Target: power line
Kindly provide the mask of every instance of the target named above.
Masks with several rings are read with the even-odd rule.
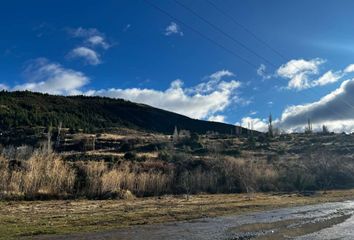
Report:
[[[165,15],[166,15],[175,21],[183,25],[187,28],[200,36],[205,39],[221,48],[236,57],[240,59],[249,65],[253,67],[258,68],[258,66],[254,64],[240,55],[224,46],[211,38],[207,36],[197,29],[192,27],[185,22],[172,15],[155,4],[148,0],[144,0],[146,3]],[[204,22],[211,26],[216,30],[231,39],[235,42],[242,46],[246,49],[265,61],[274,67],[277,68],[274,64],[248,47],[247,46],[219,28],[218,27],[201,16],[193,10],[182,4],[176,0],[174,0],[177,4],[189,11],[199,18]],[[333,109],[331,109],[334,114],[340,115],[344,116],[345,115],[338,112]],[[353,108],[353,106],[347,102],[342,99],[343,104],[344,103]],[[287,60],[283,55],[279,53],[283,59]],[[295,65],[294,65],[295,69],[302,70]],[[304,96],[308,94],[302,93]],[[263,41],[259,38],[261,42],[265,42]]]
[[[203,38],[216,45],[229,53],[234,56],[238,58],[246,63],[251,66],[257,68],[258,66],[235,52],[227,48],[221,44],[209,37],[204,34],[198,30],[192,27],[183,21],[172,15],[168,12],[164,10],[155,4],[151,2],[148,0],[142,0],[152,7],[175,21],[180,23],[193,32],[197,34]]]
[[[240,27],[245,31],[248,33],[255,39],[261,43],[268,48],[285,61],[288,61],[288,59],[280,52],[274,48],[265,41],[263,40],[259,37],[253,32],[241,23],[238,21],[230,14],[218,6],[210,0],[204,0],[207,2],[218,11],[222,14],[227,17],[233,22]],[[348,102],[342,99],[341,100],[342,102],[348,106],[352,108],[354,108],[354,106]],[[295,69],[302,71],[301,70],[295,63],[294,65]],[[314,89],[311,89],[311,91],[316,93]]]
[[[281,58],[286,60],[286,57],[283,55],[269,44],[265,41],[263,40],[259,37],[253,32],[244,25],[236,20],[232,15],[227,12],[216,5],[216,4],[209,0],[204,0],[207,2],[212,6],[218,11],[222,14],[227,17],[233,22],[241,28],[248,33],[255,39],[261,43],[272,51]]]
[[[224,31],[214,24],[199,14],[194,10],[186,5],[176,0],[174,0],[174,2],[191,13],[205,23],[211,27],[215,30],[222,34],[234,42],[253,54],[259,58],[263,60],[273,67],[278,68],[272,62],[267,59],[250,48],[245,44],[235,38],[226,32]]]

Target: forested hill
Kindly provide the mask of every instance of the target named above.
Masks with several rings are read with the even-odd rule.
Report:
[[[89,131],[118,127],[136,128],[151,131],[166,133],[172,133],[176,125],[180,129],[186,129],[193,132],[202,133],[209,131],[215,131],[221,133],[236,133],[236,129],[233,125],[192,119],[182,115],[151,107],[147,105],[134,103],[120,99],[115,99],[103,97],[73,96],[57,96],[45,94],[29,92],[10,92],[2,91],[0,94],[0,129],[5,130],[20,127],[39,127],[57,126],[60,121],[64,127],[74,129],[83,129]],[[246,133],[246,129],[238,128],[238,132]]]

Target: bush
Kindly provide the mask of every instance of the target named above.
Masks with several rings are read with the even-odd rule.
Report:
[[[137,158],[137,154],[134,152],[128,152],[124,154],[124,159],[131,161],[138,159]]]
[[[301,159],[296,159],[292,161],[279,159],[270,161],[266,158],[260,159],[251,159],[231,157],[221,157],[217,154],[204,157],[166,151],[159,152],[159,160],[139,157],[133,152],[127,152],[123,157],[129,161],[108,162],[102,161],[80,161],[68,163],[64,161],[62,157],[45,148],[35,150],[26,160],[28,154],[15,154],[19,149],[9,148],[3,152],[7,155],[0,155],[0,198],[18,198],[33,199],[79,197],[85,197],[93,199],[112,198],[124,198],[138,196],[153,196],[172,193],[177,194],[188,194],[205,192],[212,193],[225,193],[267,191],[288,191],[325,190],[332,188],[345,188],[354,186],[354,163],[350,157],[346,158],[323,153],[314,153]],[[17,161],[16,157],[22,159]]]
[[[134,146],[132,143],[127,142],[123,142],[119,149],[120,152],[127,152],[133,150]]]
[[[173,157],[172,158],[172,153],[170,153],[172,152],[162,151],[158,153],[158,157],[156,157],[160,160],[167,162],[171,162]]]

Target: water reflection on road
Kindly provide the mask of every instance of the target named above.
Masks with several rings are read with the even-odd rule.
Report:
[[[39,239],[118,239],[126,240],[137,239],[149,239],[153,240],[162,239],[166,239],[170,240],[177,239],[218,239],[222,240],[267,239],[354,239],[354,201],[345,201],[347,202],[330,203],[282,209],[237,216],[219,217],[172,223],[141,226],[136,226],[129,228],[100,233],[93,233],[56,237],[52,236],[44,237],[39,237]]]

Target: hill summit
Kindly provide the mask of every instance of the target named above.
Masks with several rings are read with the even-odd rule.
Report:
[[[18,91],[12,92],[2,91],[0,94],[0,129],[5,130],[22,127],[41,127],[56,126],[61,122],[63,127],[73,129],[81,129],[92,132],[93,131],[103,129],[124,127],[156,132],[172,134],[175,127],[202,134],[211,131],[226,134],[246,134],[249,130],[244,128],[228,124],[194,119],[178,114],[149,106],[148,105],[135,103],[121,99],[115,99],[104,97],[92,96],[60,96],[24,91]]]

